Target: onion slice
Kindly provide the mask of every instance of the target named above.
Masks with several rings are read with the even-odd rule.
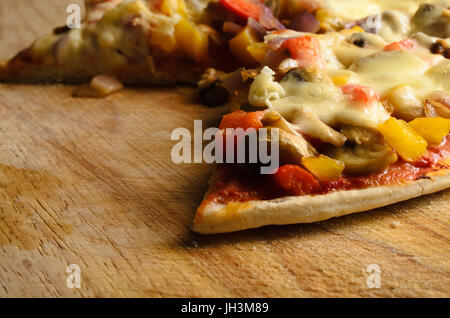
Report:
[[[254,19],[253,18],[249,18],[247,22],[247,25],[256,33],[258,37],[262,40],[267,33],[267,30],[258,22]]]
[[[273,15],[272,11],[268,7],[261,3],[260,9],[261,8],[259,19],[259,22],[262,26],[268,30],[282,30],[286,29],[284,25]]]
[[[297,16],[294,16],[290,23],[289,28],[290,29],[297,31],[305,32],[314,33],[318,32],[320,29],[320,25],[319,21],[315,18],[313,14],[312,14],[306,10],[305,10],[295,15]]]

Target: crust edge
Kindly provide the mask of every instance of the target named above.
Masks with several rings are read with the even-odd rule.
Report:
[[[395,185],[388,185],[363,189],[337,191],[323,195],[307,196],[293,196],[264,201],[260,200],[245,202],[233,202],[226,204],[218,204],[212,203],[204,205],[198,210],[193,224],[191,228],[195,232],[203,234],[213,234],[230,232],[270,225],[280,225],[300,223],[311,223],[349,214],[366,211],[399,202],[440,191],[450,187],[450,170],[447,169],[426,174],[427,179],[419,179],[407,184]]]

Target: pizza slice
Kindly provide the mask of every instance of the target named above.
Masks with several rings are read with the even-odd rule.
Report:
[[[53,33],[39,38],[29,47],[19,53],[0,67],[0,81],[27,82],[58,82],[81,83],[90,81],[94,76],[101,74],[113,76],[124,84],[157,84],[196,83],[205,69],[211,67],[225,71],[230,71],[240,66],[237,60],[230,51],[225,36],[227,27],[240,27],[251,17],[262,22],[268,30],[283,27],[264,4],[258,1],[232,0],[86,0],[86,13],[81,28],[60,27],[55,29]],[[247,11],[241,9],[240,4],[247,4]]]
[[[361,21],[351,22],[339,30],[319,34],[285,30],[267,33],[262,42],[248,44],[249,52],[256,48],[264,53],[252,56],[261,63],[253,69],[243,69],[217,78],[236,95],[233,107],[238,109],[224,116],[219,127],[221,133],[216,136],[225,144],[229,141],[244,143],[244,149],[249,151],[244,138],[236,135],[227,140],[227,129],[241,128],[246,132],[256,131],[258,141],[277,144],[280,164],[271,174],[261,174],[261,166],[268,162],[259,159],[253,163],[236,163],[236,157],[218,164],[210,181],[210,187],[196,213],[193,225],[194,232],[206,234],[228,232],[274,224],[308,223],[357,212],[365,211],[442,190],[450,187],[450,61],[447,53],[448,34],[444,32],[450,25],[448,10],[445,6],[423,5],[407,19],[387,19],[374,31]],[[278,131],[278,139],[267,138],[267,133],[259,133],[264,129]],[[405,28],[396,28],[398,22],[403,24],[408,22]],[[428,15],[433,10],[434,24]]]

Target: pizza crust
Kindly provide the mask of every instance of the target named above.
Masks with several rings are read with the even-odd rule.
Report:
[[[143,63],[129,64],[121,68],[113,68],[103,71],[95,71],[95,63],[90,67],[81,68],[70,66],[63,66],[55,64],[44,64],[34,61],[30,58],[29,48],[19,53],[12,59],[8,61],[0,61],[0,82],[4,82],[28,84],[45,83],[49,84],[54,83],[80,84],[89,82],[96,75],[104,74],[113,76],[124,84],[131,85],[171,85],[181,83],[195,85],[201,76],[203,68],[188,60],[176,60],[158,61],[158,72],[151,72],[151,66],[149,62]]]
[[[192,229],[195,233],[212,234],[237,231],[252,228],[256,228],[267,225],[279,225],[301,223],[310,223],[324,220],[353,213],[366,211],[446,189],[450,187],[450,170],[442,170],[437,172],[429,173],[422,178],[408,184],[379,186],[365,189],[337,191],[322,195],[304,196],[293,196],[264,201],[234,202],[226,204],[217,204],[213,203],[202,205],[197,212]]]

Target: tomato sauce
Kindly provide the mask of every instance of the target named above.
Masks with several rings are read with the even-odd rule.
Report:
[[[355,176],[344,176],[331,180],[323,180],[319,181],[319,187],[314,189],[311,195],[318,194],[325,194],[333,191],[344,190],[362,189],[376,186],[398,184],[423,178],[428,178],[424,175],[429,172],[444,169],[450,169],[450,134],[439,146],[430,146],[426,155],[420,159],[414,162],[407,162],[400,160],[383,171],[365,176],[353,177]],[[210,202],[224,204],[230,202],[244,202],[252,200],[267,200],[292,195],[292,194],[276,184],[276,181],[273,175],[263,175],[259,174],[259,167],[255,165],[229,164],[222,164],[217,166],[217,179],[213,183],[209,193],[202,204],[206,204]],[[448,159],[446,163],[444,159]]]

